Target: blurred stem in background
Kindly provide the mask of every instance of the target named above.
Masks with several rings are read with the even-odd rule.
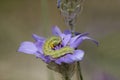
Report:
[[[41,2],[40,3],[41,7],[40,5],[41,9],[41,13],[40,11],[41,15],[41,20],[42,18],[41,22],[43,23],[40,25],[45,27],[43,28],[44,30],[43,29],[44,35],[48,36],[46,35],[48,35],[47,32],[48,32],[47,28],[50,22],[49,13],[48,6],[49,8],[48,4],[49,4],[48,0],[40,0]],[[54,78],[53,73],[52,73],[48,71],[48,80],[54,80]]]
[[[80,62],[77,62],[77,77],[78,75],[77,79],[79,80],[83,80],[82,74],[81,71]]]
[[[49,26],[50,22],[49,13],[49,9],[48,11],[49,7],[48,9],[49,5],[48,7],[49,3],[48,0],[40,0],[41,2],[40,1],[41,7],[40,5],[41,9],[41,13],[40,11],[41,15],[41,22],[42,24],[40,25],[45,27],[43,28],[44,30],[43,29],[44,35],[48,36],[47,32],[49,31],[46,31],[48,26]]]

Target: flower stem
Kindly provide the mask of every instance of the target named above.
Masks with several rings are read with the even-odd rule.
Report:
[[[77,66],[78,76],[78,80],[83,80],[82,74],[81,71],[80,62],[77,62]],[[75,31],[74,26],[71,22],[70,20],[69,22],[69,26],[73,37],[75,35]]]
[[[81,71],[80,62],[77,62],[77,69],[78,73],[77,71],[78,76],[78,80],[83,80],[83,79]],[[69,22],[69,24],[72,35],[73,37],[75,34],[75,30],[73,25]]]
[[[75,66],[74,64],[62,64],[60,68],[60,71],[62,71],[62,74],[63,80],[71,80],[71,76],[72,77],[74,72]]]
[[[67,76],[65,76],[64,75],[63,80],[70,80],[72,79]]]
[[[81,71],[80,62],[77,62],[77,66],[78,76],[78,80],[81,79],[79,80],[83,80],[82,74]]]
[[[73,23],[71,22],[74,20],[70,20],[69,23],[70,30],[72,34],[72,36],[74,36],[75,28]]]

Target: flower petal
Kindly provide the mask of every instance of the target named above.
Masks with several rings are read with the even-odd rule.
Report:
[[[41,42],[45,41],[45,38],[43,37],[41,37],[35,34],[33,34],[32,37],[33,37],[35,41],[43,41]]]
[[[51,62],[50,57],[49,56],[45,56],[45,55],[38,52],[34,54],[36,55],[36,57],[41,59],[45,62],[47,63]]]
[[[37,52],[37,49],[34,43],[26,41],[26,42],[21,43],[20,48],[19,46],[18,52],[22,52],[28,54],[33,54]]]
[[[43,37],[41,37],[35,34],[32,35],[32,36],[35,40],[36,41],[35,44],[38,49],[38,50],[41,54],[42,52],[43,54],[42,47],[46,39]]]
[[[64,34],[68,35],[66,34],[71,34],[71,31],[70,30],[66,30],[65,29]]]
[[[69,30],[65,30],[64,33],[64,34],[68,35],[66,34],[71,34],[73,33]],[[82,33],[76,32],[74,32],[74,35],[78,35]]]
[[[38,41],[36,42],[35,43],[35,44],[39,52],[43,54],[43,50],[42,49],[44,42]]]
[[[75,43],[77,39],[81,38],[80,37],[88,35],[90,33],[84,33],[80,34],[72,38],[71,37],[70,44],[70,45]]]
[[[60,58],[55,61],[57,64],[66,63],[73,63],[73,62],[82,60],[82,59],[84,55],[84,51],[80,50],[75,50],[73,54],[68,54]]]
[[[74,61],[81,61],[83,59],[84,55],[84,51],[82,50],[75,50],[73,56],[70,58]]]
[[[62,41],[63,43],[63,46],[66,46],[70,40],[72,35],[71,34],[69,34],[65,36],[64,37]]]
[[[57,26],[56,26],[52,28],[52,33],[57,36],[60,36],[62,39],[64,36],[64,35],[61,31]]]
[[[83,37],[80,37],[73,41],[71,41],[70,46],[73,48],[77,48],[81,42],[87,39],[92,41],[98,45],[98,42],[95,40],[91,38],[86,36],[81,36]]]

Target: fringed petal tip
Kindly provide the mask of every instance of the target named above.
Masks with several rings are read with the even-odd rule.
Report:
[[[33,54],[37,52],[37,49],[34,43],[27,41],[23,42],[22,42],[18,50],[18,52],[22,52],[28,54]]]

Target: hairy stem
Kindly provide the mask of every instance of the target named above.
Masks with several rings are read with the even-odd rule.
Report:
[[[63,77],[63,80],[71,80],[71,78],[66,75],[66,76]]]
[[[60,66],[60,71],[63,71],[61,72],[62,74],[63,80],[71,80],[71,76],[72,77],[74,73],[75,65],[73,64],[62,64],[61,68]]]

